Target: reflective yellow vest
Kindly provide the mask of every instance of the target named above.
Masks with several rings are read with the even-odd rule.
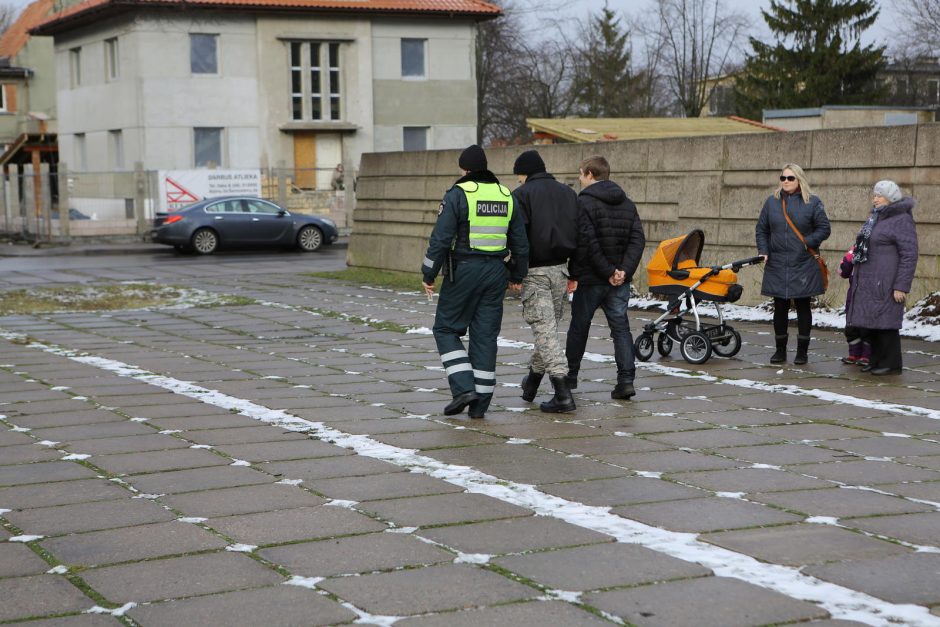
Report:
[[[504,186],[494,183],[480,183],[469,181],[457,185],[465,192],[469,210],[469,242],[471,249],[490,252],[498,252],[506,249],[508,228],[513,212],[513,202],[510,190]]]

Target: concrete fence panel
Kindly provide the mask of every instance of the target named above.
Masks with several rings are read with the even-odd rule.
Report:
[[[915,299],[940,288],[940,124],[913,126],[866,128],[728,136],[536,146],[549,169],[560,181],[577,186],[578,166],[583,158],[601,153],[611,162],[612,176],[637,203],[649,243],[634,283],[639,292],[646,292],[645,266],[659,242],[700,227],[706,234],[703,264],[724,263],[756,254],[754,231],[762,204],[776,186],[780,165],[791,161],[805,167],[815,192],[824,201],[834,232],[822,248],[833,275],[829,292],[822,299],[830,305],[842,305],[847,284],[836,276],[837,266],[869,213],[871,185],[880,179],[891,178],[919,202],[915,210],[921,254],[913,290]],[[458,177],[458,150],[399,153],[376,153],[363,155],[357,187],[357,202],[348,256],[349,265],[414,272],[416,288],[420,279],[418,273],[441,198]],[[518,186],[511,168],[518,154],[532,146],[488,149],[489,166],[510,189]],[[744,268],[738,278],[745,289],[742,303],[753,304],[766,300],[760,295],[761,267]]]

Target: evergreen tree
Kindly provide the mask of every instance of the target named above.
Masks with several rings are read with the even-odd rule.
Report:
[[[883,91],[876,82],[876,75],[885,64],[884,47],[860,46],[860,34],[875,23],[879,13],[875,0],[771,0],[769,10],[762,10],[762,16],[772,32],[775,43],[770,45],[751,37],[752,54],[748,56],[745,66],[736,83],[736,98],[740,115],[754,119],[761,119],[763,109],[813,107],[842,104],[874,104],[880,100]]]
[[[629,45],[629,33],[621,27],[620,18],[605,4],[600,14],[590,19],[583,38],[585,43],[579,51],[579,68],[574,86],[583,115],[590,117],[627,117],[634,112],[634,103],[638,102],[641,96],[638,92],[639,81],[631,73],[631,53]]]

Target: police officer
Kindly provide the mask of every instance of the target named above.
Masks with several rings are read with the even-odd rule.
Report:
[[[529,271],[523,283],[523,317],[533,331],[535,343],[528,374],[522,380],[522,398],[530,402],[534,400],[543,376],[547,371],[555,392],[554,398],[539,405],[543,412],[558,413],[574,411],[576,406],[565,380],[568,370],[567,359],[558,335],[558,326],[565,308],[565,297],[569,275],[567,262],[577,251],[577,221],[578,209],[576,192],[547,173],[544,162],[536,150],[522,152],[514,163],[513,171],[522,185],[513,192],[516,210],[524,217],[530,249]]]
[[[507,279],[511,288],[519,290],[527,271],[529,250],[523,218],[515,211],[511,192],[489,171],[485,153],[481,147],[473,144],[461,153],[458,164],[464,175],[445,193],[422,266],[423,286],[429,296],[433,294],[435,278],[443,270],[445,274],[437,307],[433,332],[453,398],[444,409],[444,415],[457,415],[469,407],[470,418],[483,418],[490,404],[495,386],[497,339],[501,324]],[[460,338],[469,330],[469,352],[464,346]],[[511,252],[510,262],[504,261]]]

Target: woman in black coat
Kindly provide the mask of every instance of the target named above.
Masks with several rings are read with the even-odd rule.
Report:
[[[902,368],[902,356],[899,331],[902,325],[906,298],[910,291],[918,259],[918,240],[912,212],[916,202],[911,198],[904,197],[897,184],[889,180],[883,180],[874,185],[870,217],[857,236],[853,261],[854,267],[846,305],[846,324],[865,329],[865,336],[872,346],[870,362],[863,370],[876,375],[899,374]]]
[[[821,200],[812,193],[804,172],[797,164],[786,164],[781,171],[779,188],[764,202],[756,228],[756,240],[758,251],[765,261],[762,294],[774,298],[774,326],[776,350],[770,359],[771,364],[786,361],[788,317],[791,299],[796,307],[798,324],[797,349],[794,364],[806,364],[812,321],[810,299],[825,292],[821,272],[816,259],[808,252],[808,248],[818,249],[831,233],[830,224]],[[787,221],[784,210],[802,236],[803,242]]]

